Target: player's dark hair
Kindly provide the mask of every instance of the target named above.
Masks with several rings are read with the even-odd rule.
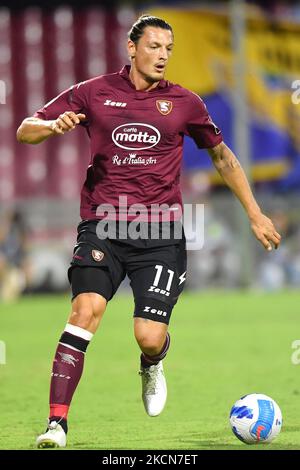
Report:
[[[128,38],[136,44],[137,44],[139,40],[143,34],[146,27],[149,26],[160,28],[171,31],[173,36],[173,31],[171,26],[164,20],[160,18],[145,14],[140,16],[137,20],[133,25],[128,33]]]

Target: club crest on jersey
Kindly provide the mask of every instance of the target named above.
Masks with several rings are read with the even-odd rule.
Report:
[[[158,110],[161,114],[165,115],[169,114],[172,110],[173,106],[173,104],[171,101],[165,100],[156,100],[156,105]]]
[[[100,262],[104,257],[104,253],[98,250],[92,250],[92,255],[93,259],[97,262]]]

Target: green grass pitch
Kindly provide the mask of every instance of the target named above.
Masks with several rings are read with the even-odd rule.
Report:
[[[161,417],[151,418],[146,415],[142,406],[140,380],[138,374],[139,352],[133,336],[132,323],[133,300],[130,296],[119,294],[109,305],[101,325],[88,350],[83,377],[73,400],[69,417],[68,449],[300,449],[300,366],[292,363],[292,342],[300,337],[299,311],[300,293],[295,291],[268,294],[239,292],[208,292],[204,294],[183,294],[173,313],[170,329],[171,337],[171,349],[165,361],[165,369],[168,385],[168,402]],[[45,429],[48,406],[50,369],[55,348],[70,307],[68,296],[24,297],[14,304],[0,306],[0,339],[6,343],[6,365],[0,365],[0,449],[34,449],[36,436]],[[277,401],[283,413],[283,428],[278,438],[269,446],[247,446],[236,439],[229,428],[228,417],[231,406],[242,395],[255,392],[268,394]]]

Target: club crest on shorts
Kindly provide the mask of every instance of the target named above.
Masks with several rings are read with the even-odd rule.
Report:
[[[92,255],[93,259],[97,262],[100,262],[104,257],[104,253],[98,250],[92,250]]]
[[[165,100],[156,100],[156,105],[158,110],[161,114],[165,115],[169,114],[172,110],[173,104],[171,101]]]

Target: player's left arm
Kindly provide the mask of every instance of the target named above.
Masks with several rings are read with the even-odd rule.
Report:
[[[256,237],[268,251],[272,251],[272,243],[276,249],[278,248],[281,240],[281,236],[276,230],[271,220],[261,212],[261,210],[255,199],[244,171],[237,158],[224,142],[221,143],[212,148],[207,149],[214,165],[226,184],[238,198],[243,206],[248,216],[252,231]]]

